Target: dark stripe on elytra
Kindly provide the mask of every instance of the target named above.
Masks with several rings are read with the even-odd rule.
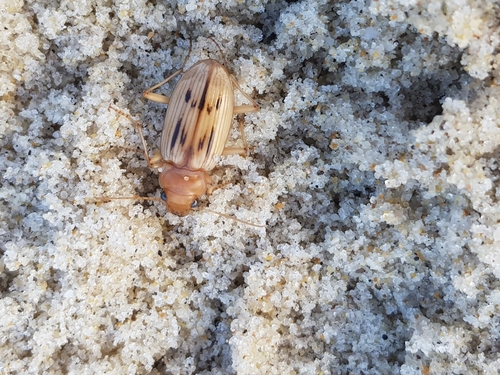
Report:
[[[182,118],[180,118],[177,123],[174,130],[173,136],[172,136],[170,148],[173,149],[177,141],[177,140],[182,122]]]
[[[206,83],[201,96],[200,101],[198,108],[201,111],[205,105],[206,97],[210,83],[210,77],[207,77]]]
[[[198,151],[201,151],[203,149],[204,143],[206,139],[206,133],[203,138],[203,139],[200,140],[198,147]]]
[[[216,105],[216,110],[218,110],[221,104],[222,100],[221,99],[223,98],[219,97],[217,100]]]
[[[187,104],[190,100],[191,96],[191,89],[188,89],[185,96],[185,101]]]
[[[185,127],[182,128],[180,143],[181,146],[184,146],[187,138],[187,132],[185,132]]]
[[[206,156],[208,156],[209,152],[210,152],[213,139],[214,132],[214,128],[212,126],[211,133],[209,139],[209,141],[207,147]]]

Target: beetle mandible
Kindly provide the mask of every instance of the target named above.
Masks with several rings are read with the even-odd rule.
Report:
[[[234,115],[259,111],[259,106],[250,96],[243,91],[224,65],[215,60],[207,59],[197,62],[183,74],[176,85],[170,98],[166,96],[152,92],[183,72],[184,67],[189,57],[189,52],[182,68],[161,82],[146,90],[143,95],[146,99],[168,105],[161,137],[160,152],[156,152],[151,159],[148,155],[147,146],[142,131],[142,127],[138,127],[144,149],[144,153],[149,166],[160,170],[159,183],[164,191],[165,203],[168,210],[173,213],[184,216],[197,204],[197,198],[206,193],[213,183],[209,173],[215,166],[220,155],[246,154],[246,148],[225,147]],[[252,104],[235,105],[235,88]],[[246,146],[242,125],[240,126],[243,138]],[[212,39],[219,48],[218,44]]]

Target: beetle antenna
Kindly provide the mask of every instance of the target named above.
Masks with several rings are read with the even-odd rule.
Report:
[[[181,69],[182,70],[185,66],[188,60],[191,53],[192,47],[192,39],[193,38],[189,37],[189,50],[184,62]]]
[[[145,201],[143,200],[157,201],[163,203],[165,202],[160,198],[155,197],[135,196],[130,196],[128,197],[100,197],[92,198],[96,201],[99,202],[105,202],[113,200],[126,200]]]
[[[209,39],[216,45],[219,50],[224,61],[224,66],[228,67],[228,65],[223,52],[222,49],[216,40],[211,37],[208,37],[208,39]]]
[[[139,196],[130,196],[128,197],[99,197],[93,198],[94,201],[99,202],[105,202],[113,200],[129,200],[142,201],[146,200],[153,201],[157,201],[164,204],[164,200],[160,198],[155,197]],[[260,228],[265,228],[265,225],[256,224],[243,220],[234,217],[227,214],[222,213],[208,209],[209,208],[204,208],[203,210],[232,220],[248,225]]]
[[[243,220],[239,219],[229,215],[215,211],[205,208],[202,210],[205,211],[224,217],[241,223],[252,226],[260,228],[265,228],[266,226],[264,225],[256,224]]]

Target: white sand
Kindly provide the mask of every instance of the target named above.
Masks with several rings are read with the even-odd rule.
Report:
[[[226,1],[118,2],[0,0],[0,205],[0,373],[9,374],[499,374],[500,228],[499,152],[500,138],[500,9],[498,3],[482,1],[410,2],[383,0],[370,3],[313,1],[295,2]],[[142,99],[142,92],[179,68],[187,53],[189,35],[195,40],[188,65],[207,57],[222,59],[209,36],[219,41],[229,65],[244,91],[256,97],[262,111],[246,116],[246,138],[252,148],[249,157],[225,157],[211,175],[222,187],[200,201],[202,209],[185,217],[176,217],[158,202],[117,201],[95,204],[91,199],[102,196],[159,195],[157,176],[145,163],[136,129],[128,119],[109,109],[111,103],[141,121],[151,150],[158,145],[165,107]],[[202,207],[268,226],[262,230],[211,214]],[[241,144],[236,125],[229,143]],[[170,94],[175,82],[160,91]]]

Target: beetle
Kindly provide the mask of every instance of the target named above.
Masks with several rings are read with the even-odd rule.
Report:
[[[160,142],[160,153],[156,152],[149,158],[146,142],[144,138],[141,125],[137,124],[144,150],[144,154],[149,166],[160,170],[159,183],[164,191],[162,195],[169,212],[184,216],[197,206],[197,198],[206,193],[211,193],[213,181],[209,173],[215,166],[220,156],[236,154],[244,155],[247,150],[243,126],[240,120],[241,133],[246,148],[225,147],[234,115],[259,111],[259,104],[243,91],[224,65],[213,59],[202,60],[193,65],[181,76],[170,97],[152,92],[182,73],[189,56],[189,52],[181,69],[159,83],[146,90],[142,95],[149,100],[168,105]],[[251,104],[235,105],[235,90],[239,91]],[[134,199],[147,199],[158,200],[158,198],[134,197]],[[230,216],[211,211],[223,216]]]

